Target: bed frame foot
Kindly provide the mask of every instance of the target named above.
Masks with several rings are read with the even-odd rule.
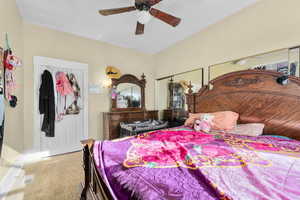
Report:
[[[89,158],[90,160],[89,150],[89,146],[87,145],[85,145],[83,149],[83,163],[85,178],[84,186],[81,194],[80,200],[86,200],[87,198],[87,192],[89,188],[90,180],[90,165]]]
[[[80,200],[86,200],[87,198],[87,191],[88,190],[84,189],[81,194]]]

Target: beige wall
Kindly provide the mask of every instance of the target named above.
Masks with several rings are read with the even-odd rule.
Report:
[[[139,77],[145,72],[147,82],[146,89],[146,103],[147,109],[154,109],[154,80],[153,57],[128,49],[117,47],[109,44],[87,39],[69,34],[34,25],[24,22],[24,64],[24,96],[25,100],[24,113],[24,140],[25,150],[30,150],[33,145],[33,96],[34,92],[33,85],[33,56],[42,56],[67,60],[89,64],[89,83],[96,84],[100,84],[105,76],[105,66],[110,65],[120,68],[122,73],[130,73]],[[89,138],[102,139],[102,117],[101,112],[109,111],[109,99],[107,91],[103,94],[89,95]]]
[[[200,67],[207,67],[207,66],[249,56],[297,45],[300,45],[300,28],[299,24],[300,18],[299,12],[300,0],[260,0],[258,3],[246,8],[234,15],[226,18],[222,21],[216,24],[212,25],[206,29],[186,39],[155,55],[156,61],[156,77],[161,77],[169,75],[171,70],[173,74],[194,69]]]
[[[0,180],[5,173],[12,162],[16,159],[19,154],[23,149],[23,84],[23,69],[17,69],[16,74],[17,86],[16,95],[18,98],[18,105],[15,109],[6,106],[5,127],[4,145],[2,155],[0,162]],[[17,9],[16,4],[14,0],[0,0],[0,46],[4,47],[5,35],[6,31],[9,35],[9,39],[10,39],[13,50],[19,57],[23,57],[23,49],[22,26],[22,21]]]

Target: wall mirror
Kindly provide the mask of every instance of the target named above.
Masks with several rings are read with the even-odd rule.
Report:
[[[111,98],[112,102],[111,111],[136,111],[145,110],[145,86],[146,82],[145,77],[143,74],[141,79],[139,79],[133,75],[129,74],[125,74],[118,79],[112,79],[112,85]]]
[[[202,68],[195,70],[178,74],[173,75],[166,77],[161,78],[156,80],[156,109],[159,110],[159,118],[168,121],[172,121],[187,117],[187,107],[185,94],[188,93],[188,85],[191,83],[193,87],[192,90],[195,92],[199,90],[203,85],[203,76],[204,76]]]
[[[221,75],[236,71],[251,69],[268,70],[276,71],[281,72],[287,75],[291,75],[299,77],[300,75],[299,65],[300,53],[299,47],[294,47],[296,48],[284,49],[278,50],[258,55],[248,57],[220,64],[214,65],[209,68],[209,80],[212,80],[216,78]]]

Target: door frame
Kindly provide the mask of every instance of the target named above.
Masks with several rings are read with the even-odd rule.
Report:
[[[34,92],[33,96],[34,102],[33,101],[34,107],[34,112],[33,110],[34,118],[34,134],[33,151],[36,152],[40,152],[41,150],[41,137],[40,132],[41,134],[40,125],[40,115],[38,112],[38,103],[39,85],[38,85],[41,71],[39,67],[39,66],[44,65],[64,66],[61,68],[67,69],[71,69],[82,70],[83,72],[84,79],[83,92],[84,98],[85,96],[83,103],[85,107],[84,112],[84,125],[85,123],[84,132],[84,136],[83,140],[88,138],[88,126],[89,128],[88,112],[89,108],[88,103],[88,64],[70,61],[65,60],[39,56],[34,56],[33,58],[34,70]],[[74,152],[74,149],[70,150]],[[58,151],[57,154],[61,154]]]

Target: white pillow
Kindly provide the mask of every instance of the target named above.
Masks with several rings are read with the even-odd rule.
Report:
[[[265,125],[262,123],[250,123],[246,124],[238,124],[234,129],[226,131],[226,133],[241,135],[248,136],[259,136],[263,134],[263,130]]]

